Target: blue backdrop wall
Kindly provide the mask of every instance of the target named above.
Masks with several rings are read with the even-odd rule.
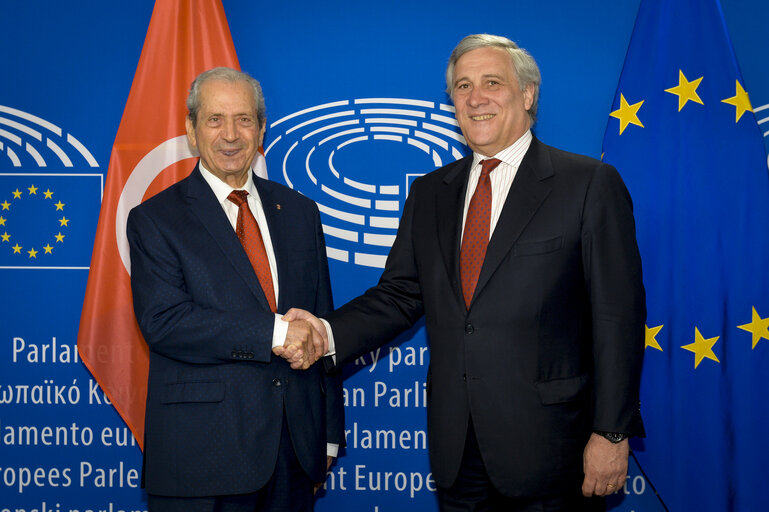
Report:
[[[536,133],[545,143],[598,158],[638,6],[639,0],[578,2],[555,0],[528,3],[435,1],[409,2],[260,2],[223,0],[241,67],[261,81],[267,102],[268,128],[265,141],[269,178],[294,186],[321,204],[329,252],[335,302],[340,305],[376,282],[412,178],[456,158],[466,150],[450,121],[452,115],[443,76],[449,52],[465,34],[484,32],[506,35],[534,54],[544,75]],[[153,0],[126,2],[20,2],[0,1],[2,55],[0,93],[0,201],[11,200],[16,190],[24,193],[19,216],[26,221],[16,233],[38,240],[64,235],[48,260],[15,253],[10,243],[0,242],[0,511],[146,510],[145,498],[140,487],[141,455],[129,432],[76,355],[76,337],[107,165],[152,12]],[[348,446],[333,468],[317,510],[417,511],[436,510],[426,448],[424,382],[429,360],[423,328],[418,326],[388,346],[356,362],[346,372]],[[769,118],[768,36],[762,26],[769,17],[769,4],[761,0],[722,0],[724,13],[757,119]],[[626,487],[611,503],[612,510],[660,510],[650,484],[634,467]],[[21,166],[8,149],[31,135],[24,128],[30,115],[46,123],[59,152],[48,146],[52,160],[28,150]],[[43,195],[29,193],[29,186],[53,193],[66,210],[51,212],[40,207]],[[377,213],[368,228],[350,229],[350,219],[372,207]],[[331,186],[335,172],[344,177],[349,193]],[[162,122],[147,112],[147,123]],[[64,169],[62,153],[73,165]]]

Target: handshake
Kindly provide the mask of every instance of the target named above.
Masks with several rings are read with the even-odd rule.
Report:
[[[273,353],[289,362],[292,369],[307,369],[329,351],[328,335],[324,324],[312,314],[302,309],[292,308],[281,319],[290,322],[284,346],[277,346],[273,348]]]

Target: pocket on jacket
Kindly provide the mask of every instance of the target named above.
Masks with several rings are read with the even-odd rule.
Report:
[[[516,243],[513,249],[513,254],[516,256],[522,256],[542,254],[555,251],[561,249],[563,246],[563,236],[558,236],[550,239],[539,241],[530,241]]]
[[[165,404],[182,403],[190,403],[219,402],[223,401],[225,393],[225,386],[224,382],[218,381],[189,381],[185,382],[173,382],[165,384],[161,397],[161,403]]]
[[[574,401],[580,397],[581,393],[588,381],[588,374],[583,374],[573,377],[555,379],[536,383],[542,405],[549,405]]]

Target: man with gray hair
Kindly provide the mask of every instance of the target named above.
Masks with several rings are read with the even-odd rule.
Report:
[[[429,450],[441,511],[578,511],[605,509],[603,496],[621,489],[625,481],[629,450],[627,437],[644,435],[639,408],[639,380],[644,347],[645,297],[630,197],[617,171],[602,162],[546,146],[533,135],[541,73],[531,55],[504,37],[482,34],[465,37],[451,54],[446,76],[458,124],[473,154],[413,181],[395,240],[379,284],[324,318],[330,349],[340,366],[392,339],[424,315],[430,346],[430,366],[427,377]],[[305,312],[292,310],[286,318],[305,318],[321,329],[322,324]],[[294,352],[293,366],[302,362]]]
[[[136,318],[149,348],[150,361],[146,415],[143,483],[148,494],[150,512],[312,511],[314,485],[325,480],[327,468],[345,436],[340,376],[329,376],[318,366],[294,373],[285,360],[272,354],[273,349],[295,340],[321,339],[306,321],[284,322],[280,315],[293,305],[322,315],[333,309],[324,241],[317,205],[293,190],[256,176],[251,167],[263,138],[266,124],[264,101],[259,83],[249,75],[229,68],[216,68],[200,74],[192,84],[187,103],[189,112],[186,122],[188,143],[199,151],[200,160],[189,176],[131,210],[127,227],[131,258],[131,281]],[[295,348],[288,348],[284,355],[293,357]],[[312,356],[312,341],[305,348]]]

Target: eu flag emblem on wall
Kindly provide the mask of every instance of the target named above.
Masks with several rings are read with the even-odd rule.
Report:
[[[769,472],[769,452],[763,446],[769,421],[769,247],[769,180],[763,143],[717,0],[642,0],[604,138],[604,160],[619,168],[634,200],[638,239],[643,261],[648,306],[645,363],[642,381],[642,409],[648,437],[633,445],[640,464],[670,510],[725,511],[765,510],[768,494],[763,480]]]
[[[101,196],[101,175],[90,174],[0,173],[0,269],[17,268],[74,268],[87,269],[89,261]]]

